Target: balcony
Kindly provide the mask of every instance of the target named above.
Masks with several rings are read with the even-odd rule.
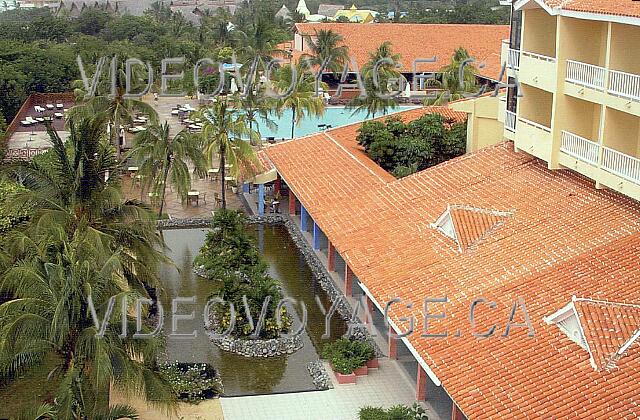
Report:
[[[515,133],[516,131],[516,127],[517,117],[515,113],[508,110],[506,110],[505,113],[505,123],[504,125],[505,129],[511,132]]]
[[[567,65],[566,81],[572,83],[583,86],[600,91],[605,91],[605,86],[606,76],[607,70],[602,67],[576,61],[568,60]]]
[[[640,75],[637,75],[619,71],[612,70],[610,73],[610,78],[608,90],[610,94],[624,98],[630,99],[636,101],[640,101]]]
[[[637,184],[640,184],[640,159],[630,156],[613,149],[607,147],[603,147],[603,154],[601,167],[608,172],[626,179]]]
[[[518,70],[519,69],[520,57],[520,51],[515,49],[510,48],[508,49],[507,58],[507,67],[514,70]]]
[[[529,51],[521,51],[518,63],[519,71],[519,82],[550,92],[556,92],[557,62],[557,58]]]
[[[561,144],[560,150],[565,153],[575,158],[593,165],[598,165],[600,145],[597,143],[567,131],[562,131]]]

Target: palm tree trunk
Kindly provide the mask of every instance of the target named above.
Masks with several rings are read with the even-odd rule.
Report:
[[[225,167],[225,147],[223,143],[220,148],[220,162],[221,184],[221,201],[222,209],[226,209],[226,203],[225,182],[225,178],[226,174]]]
[[[296,112],[296,108],[295,106],[291,108],[292,110],[292,118],[291,135],[291,139],[295,138],[294,137],[295,131],[296,115],[295,117]]]
[[[159,208],[158,218],[161,218],[163,213],[166,191],[166,184],[171,163],[171,157],[167,155],[167,160],[166,165],[163,176],[163,181],[161,198],[161,202]]]
[[[114,125],[112,131],[112,136],[115,136],[115,140],[116,154],[118,161],[121,157],[121,147],[119,135],[119,119],[117,115],[116,115],[114,119]]]

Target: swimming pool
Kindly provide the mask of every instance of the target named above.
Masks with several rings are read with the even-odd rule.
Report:
[[[324,130],[324,127],[318,125],[327,124],[334,128],[363,121],[368,119],[372,119],[372,117],[367,118],[367,111],[357,111],[344,107],[326,107],[324,114],[320,117],[312,117],[306,116],[300,124],[296,125],[295,130],[295,136],[300,137],[316,133]],[[274,116],[270,119],[275,123],[276,127],[270,128],[263,122],[259,122],[259,131],[262,138],[273,137],[277,139],[291,139],[291,129],[292,111],[288,108],[279,116]],[[387,115],[416,108],[416,106],[400,106],[389,110]]]

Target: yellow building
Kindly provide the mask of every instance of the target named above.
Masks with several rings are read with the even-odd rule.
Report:
[[[504,136],[514,141],[516,148],[546,161],[551,169],[570,168],[594,180],[597,188],[608,187],[640,201],[640,2],[629,0],[609,0],[597,2],[582,0],[519,0],[513,2],[512,37],[503,44],[502,58],[508,65],[509,80],[520,84],[520,98],[516,94],[516,89],[510,88],[507,97],[501,103],[500,120],[504,119]]]
[[[341,17],[347,18],[350,22],[369,23],[374,22],[377,12],[371,10],[357,9],[354,4],[350,9],[340,10],[335,14],[334,19],[337,20]]]

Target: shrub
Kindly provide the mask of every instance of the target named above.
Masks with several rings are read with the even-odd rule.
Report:
[[[341,338],[331,343],[325,345],[322,352],[323,358],[328,359],[332,365],[335,371],[344,374],[348,374],[352,373],[358,368],[365,365],[367,361],[375,357],[375,352],[373,347],[369,342],[365,341],[354,340],[346,338]]]
[[[160,366],[160,373],[163,378],[171,384],[178,399],[188,402],[197,403],[203,400],[214,398],[220,395],[223,391],[223,386],[218,373],[211,365],[204,363],[195,363],[197,364],[175,362]]]
[[[427,168],[463,154],[466,148],[466,123],[456,123],[445,119],[441,114],[432,113],[406,124],[396,117],[391,117],[383,121],[367,121],[362,124],[357,139],[359,144],[363,146],[368,156],[384,169],[399,178]]]
[[[11,203],[11,195],[27,190],[25,188],[15,183],[8,181],[0,181],[0,235],[6,232],[18,224],[28,219],[30,214],[30,209],[26,209],[16,210],[7,208],[6,204]]]
[[[415,402],[412,408],[404,405],[397,405],[385,410],[380,407],[371,407],[369,406],[361,408],[359,412],[359,420],[427,420],[428,418],[423,408]]]
[[[196,265],[204,267],[208,277],[223,282],[218,296],[234,306],[235,312],[234,327],[231,334],[237,337],[247,337],[253,333],[249,320],[245,317],[244,302],[245,296],[253,318],[259,316],[266,298],[271,297],[267,309],[264,324],[258,337],[269,339],[278,337],[280,333],[289,331],[291,324],[286,308],[280,308],[280,324],[277,319],[278,302],[283,298],[279,283],[268,275],[268,266],[261,256],[253,238],[246,229],[246,218],[241,212],[227,210],[220,210],[215,213],[211,230],[207,235],[205,242],[195,262]],[[226,331],[232,322],[230,309],[228,305],[216,305],[213,314],[213,328],[219,332]]]

